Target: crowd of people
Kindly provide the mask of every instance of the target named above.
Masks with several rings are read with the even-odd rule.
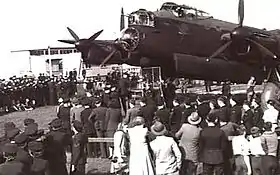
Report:
[[[163,174],[173,175],[178,174],[188,174],[192,175],[199,174],[211,175],[250,174],[257,175],[278,174],[278,156],[279,152],[278,139],[279,132],[278,121],[278,116],[279,112],[275,107],[275,100],[268,100],[268,109],[263,112],[260,106],[260,99],[257,97],[253,97],[251,102],[241,100],[236,96],[222,96],[215,99],[203,102],[199,96],[196,101],[192,101],[187,97],[181,104],[177,99],[173,100],[173,107],[171,111],[163,106],[163,102],[158,103],[157,108],[150,103],[147,104],[147,99],[142,99],[138,114],[134,115],[131,123],[127,123],[127,119],[121,123],[115,135],[115,151],[113,155],[115,161],[112,165],[112,172],[116,172],[120,174],[123,172],[134,172],[131,174],[154,174],[158,175]],[[127,148],[122,147],[122,137],[129,143]]]
[[[23,131],[19,130],[12,121],[4,124],[5,135],[0,138],[0,175],[7,175],[21,174],[26,175],[48,175],[85,174],[85,168],[87,157],[111,158],[111,167],[110,172],[114,174],[149,175],[205,174],[226,175],[235,174],[272,175],[278,173],[278,135],[280,131],[278,124],[279,111],[275,107],[275,100],[267,101],[268,110],[263,111],[260,105],[260,98],[255,94],[244,100],[235,95],[228,93],[213,99],[205,99],[200,95],[193,99],[186,95],[182,98],[176,97],[174,81],[166,81],[162,90],[155,90],[151,87],[146,88],[144,95],[141,99],[132,99],[129,93],[129,88],[132,82],[128,73],[121,76],[111,75],[105,81],[91,80],[87,81],[84,95],[79,95],[77,85],[69,95],[60,96],[57,111],[57,117],[50,122],[48,131],[40,130],[35,120],[30,118],[25,119],[23,123],[25,127]],[[89,143],[87,138],[113,138],[113,143]],[[66,152],[71,152],[71,161],[70,172],[66,169]],[[74,82],[70,78],[69,82]]]

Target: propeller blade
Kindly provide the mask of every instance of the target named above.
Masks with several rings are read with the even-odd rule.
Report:
[[[121,8],[121,12],[120,25],[120,31],[121,31],[125,28],[125,24],[124,13],[123,7]]]
[[[230,41],[228,42],[223,45],[215,52],[206,60],[209,60],[217,56],[223,52],[229,47],[232,42],[233,41]]]
[[[110,60],[117,50],[113,50],[103,61],[100,65],[101,68],[104,64],[105,64]]]
[[[88,39],[90,41],[94,41],[103,31],[103,29],[97,32]]]
[[[76,41],[72,40],[59,40],[57,41],[69,44],[75,44]]]
[[[262,45],[255,41],[251,39],[247,38],[245,39],[256,45],[261,51],[263,53],[273,58],[277,58],[278,57],[274,54],[268,49]]]
[[[79,41],[79,37],[77,35],[73,30],[68,27],[67,28],[68,30],[72,36],[75,40],[76,42]]]
[[[238,12],[239,26],[242,26],[243,25],[244,17],[244,0],[239,0]]]

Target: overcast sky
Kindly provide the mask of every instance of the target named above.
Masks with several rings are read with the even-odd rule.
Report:
[[[129,13],[140,8],[144,8],[153,11],[159,8],[165,0],[78,0],[2,0],[0,3],[0,57],[1,62],[0,67],[0,75],[8,71],[13,63],[17,59],[13,59],[14,54],[9,54],[11,50],[46,48],[49,46],[71,46],[57,42],[58,39],[72,39],[66,28],[68,26],[74,30],[81,38],[87,38],[100,29],[105,29],[98,39],[115,39],[118,35],[119,29],[120,13],[121,7],[124,7],[124,12]],[[245,16],[244,25],[248,25],[254,27],[272,29],[280,28],[280,14],[279,10],[280,4],[280,0],[245,0]],[[237,23],[237,12],[238,0],[175,0],[174,3],[190,5],[208,12],[216,18],[232,22]]]

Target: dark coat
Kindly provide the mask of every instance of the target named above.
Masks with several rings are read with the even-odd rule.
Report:
[[[231,108],[230,121],[233,123],[239,124],[240,126],[241,122],[241,117],[242,115],[241,106],[236,105]]]
[[[203,118],[201,119],[205,119],[210,110],[209,103],[205,102],[202,103],[198,105],[197,106],[197,111],[199,116]]]
[[[120,96],[128,96],[129,94],[129,90],[128,92],[129,85],[130,83],[128,79],[123,78],[119,80],[119,85],[118,83],[119,87],[119,92]]]
[[[45,145],[46,145],[45,150],[45,156],[49,163],[50,169],[51,174],[56,174],[67,175],[66,163],[66,159],[65,148],[69,145],[71,144],[71,137],[65,133],[61,131],[50,131],[50,132],[46,134],[46,138]]]
[[[19,148],[16,156],[16,160],[22,163],[23,163],[24,167],[24,172],[28,174],[30,172],[30,168],[33,162],[33,158],[30,156],[28,152],[21,148]]]
[[[92,111],[89,117],[89,120],[93,123],[96,130],[102,130],[102,131],[106,130],[105,125],[106,113],[108,109],[107,107],[103,107],[102,106],[92,109]]]
[[[214,164],[215,165],[224,163],[224,150],[226,150],[227,143],[227,139],[224,132],[219,128],[217,127],[206,127],[201,131],[199,141],[199,149],[200,147],[199,156],[199,160],[204,163],[210,164]]]
[[[260,128],[263,128],[264,120],[262,119],[263,115],[263,111],[261,107],[260,106],[255,109],[253,109],[253,126],[256,126]]]
[[[155,116],[158,120],[159,118],[159,121],[165,125],[166,129],[170,131],[170,111],[166,108],[162,108],[164,109],[160,109],[155,112]]]
[[[146,105],[144,106],[139,109],[139,113],[138,115],[143,117],[145,119],[146,125],[149,129],[152,124],[154,117],[154,115],[157,110],[156,106],[154,105]]]
[[[78,133],[74,135],[73,140],[72,151],[71,164],[75,166],[76,167],[78,165],[84,165],[86,162],[86,154],[84,150],[85,150],[85,146],[87,142],[87,137],[82,133]]]
[[[245,110],[243,117],[242,116],[242,121],[246,128],[247,132],[247,134],[250,134],[250,130],[253,126],[253,112],[250,110],[246,111]]]
[[[218,109],[217,110],[217,114],[220,120],[228,122],[230,121],[230,108],[226,106],[224,106]]]
[[[183,107],[179,106],[175,106],[175,108],[174,106],[171,112],[170,121],[170,125],[172,133],[174,134],[179,130],[181,126],[183,110],[184,110]]]
[[[15,161],[12,161],[6,162],[0,165],[0,175],[29,175],[24,173],[24,165],[20,162],[13,160]]]
[[[110,99],[110,94],[105,94],[105,92],[102,96],[102,105],[106,107],[108,107]]]
[[[50,131],[50,132],[46,134],[46,138],[45,143],[46,147],[45,150],[45,154],[47,157],[47,161],[48,159],[50,164],[58,162],[62,163],[66,163],[66,159],[65,148],[69,145],[71,144],[71,137],[65,133],[61,131]]]
[[[90,108],[85,108],[81,113],[81,121],[83,125],[84,131],[87,136],[92,136],[94,133],[94,129],[93,124],[89,119],[90,116],[92,112],[92,109]]]
[[[33,165],[32,163],[31,170],[31,174],[29,175],[50,175],[49,165],[48,161],[40,158],[34,158]]]
[[[187,122],[187,118],[191,115],[192,112],[195,112],[195,108],[191,106],[187,108],[184,106],[183,108],[182,117],[181,124],[182,124]]]
[[[122,121],[121,109],[117,108],[108,108],[106,112],[105,122],[105,126],[107,133],[108,131],[112,132],[115,132],[119,123]]]

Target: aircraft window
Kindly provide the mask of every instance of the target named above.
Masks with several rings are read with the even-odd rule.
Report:
[[[136,11],[138,12],[131,13],[128,19],[129,26],[130,25],[139,25],[154,26],[154,16],[153,14],[146,11]]]

